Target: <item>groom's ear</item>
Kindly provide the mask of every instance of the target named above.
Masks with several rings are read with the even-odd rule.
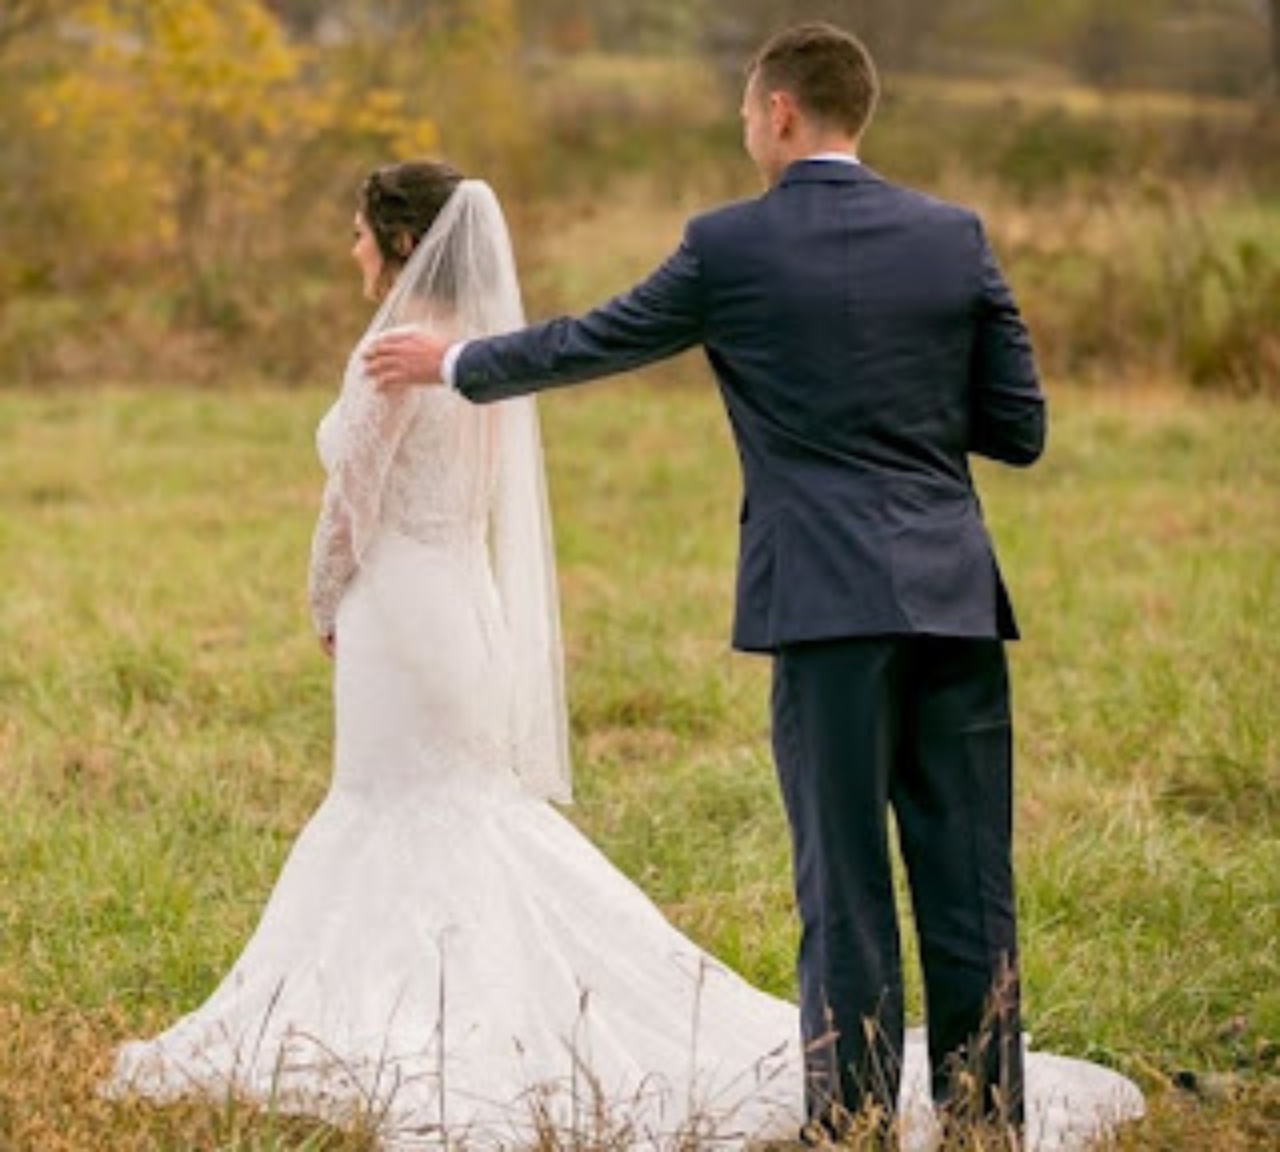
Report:
[[[775,135],[780,138],[785,138],[794,132],[800,113],[799,107],[793,95],[784,89],[770,91],[768,97],[769,119]]]

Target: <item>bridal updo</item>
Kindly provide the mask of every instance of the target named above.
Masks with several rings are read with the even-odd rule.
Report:
[[[378,286],[381,295],[388,290],[413,251],[464,178],[461,173],[446,163],[435,161],[412,161],[378,167],[364,179],[358,195],[358,210],[375,238],[382,260]]]

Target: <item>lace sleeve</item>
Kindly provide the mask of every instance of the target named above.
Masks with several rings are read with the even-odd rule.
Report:
[[[361,375],[345,385],[340,403],[337,453],[330,470],[313,539],[309,575],[309,600],[313,626],[320,637],[333,636],[338,604],[355,573],[379,523],[382,493],[395,452],[421,403],[419,389],[380,390]]]

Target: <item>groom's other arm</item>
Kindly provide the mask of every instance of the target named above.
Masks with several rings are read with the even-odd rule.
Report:
[[[683,243],[651,276],[631,290],[577,318],[563,317],[507,335],[468,341],[451,364],[450,383],[469,400],[487,402],[624,372],[674,355],[700,342],[703,336],[702,286],[698,259],[687,235]]]
[[[1046,434],[1045,405],[1028,332],[989,245],[980,222],[974,219],[979,265],[979,282],[975,336],[970,364],[972,397],[970,435],[970,451],[1012,465],[1024,466],[1033,463],[1043,452]]]

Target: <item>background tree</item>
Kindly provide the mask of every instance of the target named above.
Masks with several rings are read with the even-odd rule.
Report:
[[[0,55],[20,39],[52,24],[66,7],[55,0],[6,0],[0,11]]]
[[[63,287],[116,279],[126,267],[169,268],[178,283],[170,302],[181,313],[225,327],[243,323],[257,276],[275,260],[296,258],[298,225],[342,185],[323,155],[341,154],[354,169],[364,160],[429,150],[439,139],[429,118],[409,115],[400,94],[374,84],[360,84],[356,98],[339,70],[316,71],[314,51],[291,41],[277,18],[258,0],[87,0],[66,9],[23,49],[28,71],[0,116],[12,118],[0,145],[0,161],[10,177],[26,175],[31,183],[6,184],[0,203],[29,224],[0,254],[0,278]],[[33,185],[43,188],[38,202],[22,192]],[[281,227],[284,212],[300,205],[304,208]]]
[[[1273,95],[1280,97],[1280,0],[1268,0],[1268,9],[1270,24],[1271,87]]]
[[[294,87],[303,61],[269,13],[254,0],[159,0],[139,5],[108,0],[80,6],[76,34],[82,45],[78,67],[67,68],[53,84],[44,118],[48,128],[59,133],[83,165],[85,181],[102,208],[89,214],[97,225],[156,257],[171,252],[184,264],[196,301],[220,264],[242,258],[254,227],[284,193],[282,151],[314,127],[316,116]]]

